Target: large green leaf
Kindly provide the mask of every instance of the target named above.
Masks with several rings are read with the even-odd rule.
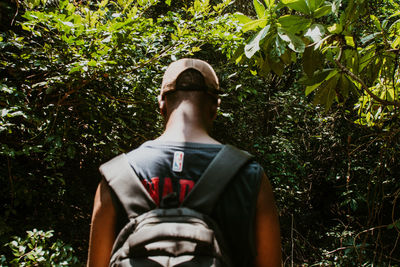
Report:
[[[305,49],[305,44],[301,38],[292,33],[287,31],[282,28],[278,28],[278,34],[281,39],[288,43],[288,47],[294,51],[299,53],[303,53]]]
[[[315,18],[319,18],[327,15],[331,13],[332,11],[332,6],[330,5],[324,5],[313,12],[313,17]]]
[[[256,12],[258,18],[260,19],[265,17],[265,8],[263,4],[257,0],[253,0],[253,4],[255,8]]]
[[[306,0],[281,0],[282,3],[292,9],[299,12],[310,15],[311,13],[306,2]]]
[[[318,90],[313,100],[313,103],[316,104],[324,105],[326,111],[329,110],[335,99],[336,95],[336,89],[340,75],[341,74],[337,74],[332,77],[328,80],[322,83],[318,88]]]
[[[322,68],[323,64],[323,56],[320,52],[319,50],[315,50],[313,46],[310,46],[305,49],[303,56],[303,69],[305,73],[306,73],[308,77],[312,77],[317,69]]]
[[[363,71],[365,67],[367,67],[370,63],[374,57],[375,53],[375,50],[371,49],[372,50],[368,50],[361,58],[359,62],[359,67],[358,71],[359,73]]]
[[[283,63],[283,62],[279,61],[281,60],[277,61],[271,60],[272,59],[268,58],[269,68],[270,66],[271,70],[279,76],[282,76],[284,72],[285,67]]]
[[[245,15],[241,13],[238,12],[234,14],[234,16],[240,23],[245,24],[253,21],[252,19]]]
[[[259,57],[258,60],[258,67],[259,69],[258,73],[262,76],[267,77],[271,70],[270,66],[269,65],[267,57],[266,59]]]
[[[342,101],[348,98],[351,85],[351,83],[346,76],[347,75],[341,74],[338,83],[338,90],[339,90],[341,94],[344,99],[340,100]]]
[[[256,52],[260,50],[260,41],[263,40],[268,33],[270,26],[270,25],[265,26],[260,32],[252,38],[250,42],[246,45],[244,49],[246,57],[249,58],[251,58]]]
[[[303,31],[309,27],[312,21],[312,20],[301,16],[293,15],[284,15],[279,18],[278,21],[281,25],[286,30],[295,34],[301,31]]]
[[[260,19],[256,20],[253,20],[249,22],[244,25],[243,26],[242,30],[245,32],[252,30],[254,30],[258,28],[264,28],[267,24],[267,20],[265,19]]]
[[[307,5],[310,11],[313,12],[318,8],[319,8],[324,1],[325,0],[306,0]]]
[[[286,47],[286,43],[278,36],[280,35],[275,35],[274,41],[272,47],[274,48],[270,49],[271,58],[275,61],[278,61],[281,56],[285,53]]]
[[[306,97],[308,95],[316,89],[324,82],[328,81],[330,79],[334,76],[338,74],[338,71],[335,69],[325,69],[325,70],[315,73],[313,77],[308,79],[302,79],[301,83],[305,85],[309,85],[306,88],[305,93]]]

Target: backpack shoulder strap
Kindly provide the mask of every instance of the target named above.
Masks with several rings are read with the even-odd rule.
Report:
[[[225,187],[245,163],[247,163],[253,156],[250,154],[230,145],[225,145],[211,162],[186,198],[183,200],[182,206],[194,209],[205,214],[211,214],[215,204]]]
[[[101,165],[99,169],[101,173],[115,193],[123,206],[129,218],[135,217],[156,207],[155,203],[128,162],[126,154],[122,154]]]

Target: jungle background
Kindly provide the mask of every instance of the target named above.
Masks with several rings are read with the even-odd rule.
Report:
[[[400,2],[396,0],[280,0],[221,0],[102,0],[16,0],[0,2],[0,204],[0,266],[81,266],[86,262],[91,212],[95,190],[100,179],[98,166],[119,153],[130,151],[145,141],[156,137],[162,132],[163,124],[157,109],[157,96],[163,72],[171,61],[185,57],[195,57],[208,61],[215,69],[225,92],[212,136],[222,142],[233,144],[254,154],[271,180],[279,209],[282,237],[283,262],[285,266],[400,266],[400,163],[400,88],[399,58],[400,52]]]

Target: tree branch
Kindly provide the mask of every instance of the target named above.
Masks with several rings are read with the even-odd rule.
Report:
[[[363,80],[353,73],[337,60],[335,60],[336,63],[339,68],[345,73],[353,79],[360,83],[362,87],[362,89],[366,91],[371,97],[379,103],[386,106],[393,106],[400,107],[400,102],[398,101],[390,101],[382,99],[375,95],[369,88],[364,82]]]

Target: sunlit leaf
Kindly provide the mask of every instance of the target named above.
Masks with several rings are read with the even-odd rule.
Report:
[[[382,34],[381,32],[375,32],[375,33],[365,36],[360,40],[362,44],[365,44],[369,42]]]
[[[340,24],[335,23],[335,24],[329,27],[328,26],[328,30],[330,33],[337,34],[341,33],[343,30],[343,26]]]
[[[325,0],[306,0],[307,5],[310,11],[313,12],[318,8],[319,8],[324,1]]]
[[[345,38],[346,44],[352,47],[355,47],[355,43],[353,37],[354,36],[345,36]]]
[[[308,38],[312,41],[314,42],[318,42],[322,40],[322,39],[325,34],[325,30],[322,24],[313,24],[307,31],[304,35],[304,36]]]
[[[254,30],[258,28],[264,28],[267,24],[267,20],[265,19],[260,19],[256,20],[253,20],[249,22],[244,25],[243,26],[242,30],[245,32],[252,30]]]
[[[330,5],[326,5],[324,6],[323,6],[314,11],[313,16],[315,18],[319,18],[327,15],[331,13],[332,11],[332,6]]]
[[[381,31],[382,29],[381,24],[379,20],[376,16],[372,15],[370,15],[370,18],[373,22],[377,28],[377,29]]]
[[[269,10],[270,9],[275,5],[275,0],[264,0],[264,2]]]
[[[244,49],[246,57],[249,58],[251,58],[256,52],[260,50],[260,41],[265,38],[265,37],[268,33],[270,26],[271,25],[268,25],[262,29],[258,34],[254,36],[250,42],[246,45]]]
[[[266,12],[264,5],[260,2],[258,1],[260,0],[253,0],[253,4],[258,18],[261,19],[265,17],[265,10]]]
[[[234,14],[234,16],[240,23],[245,24],[253,21],[252,19],[245,15],[241,13],[238,12]]]
[[[301,38],[290,32],[286,31],[281,28],[279,29],[278,30],[278,34],[281,39],[288,43],[288,47],[294,51],[299,53],[303,53],[305,48],[305,44]]]

